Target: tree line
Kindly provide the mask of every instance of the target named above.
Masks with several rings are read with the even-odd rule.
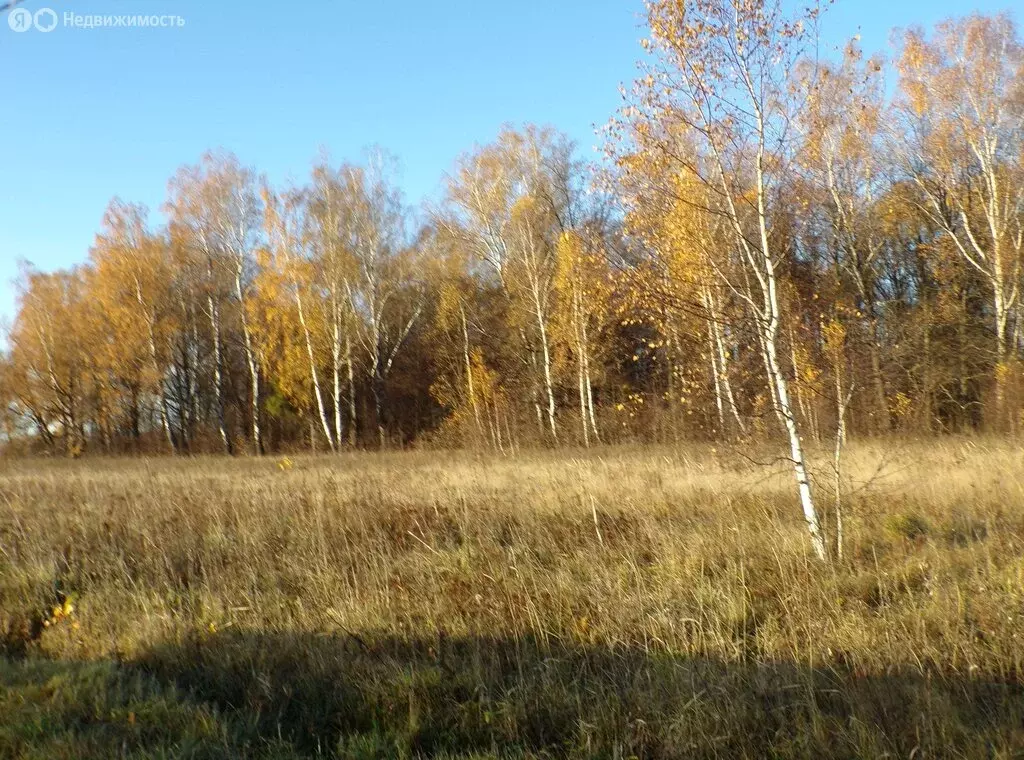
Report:
[[[420,444],[514,451],[524,446],[780,436],[785,442],[813,539],[820,542],[803,450],[808,442],[858,435],[1019,430],[1024,419],[1024,54],[1009,16],[968,16],[903,34],[891,59],[863,54],[856,40],[832,59],[815,55],[819,9],[788,16],[773,0],[655,0],[647,4],[646,58],[605,132],[606,160],[585,162],[567,137],[548,127],[509,128],[455,162],[438,203],[416,211],[407,205],[394,178],[394,160],[377,150],[358,163],[338,163],[321,154],[303,184],[278,188],[230,153],[213,151],[171,177],[159,225],[140,204],[112,200],[85,264],[49,273],[24,265],[17,286],[17,309],[0,364],[0,421],[7,450],[63,453],[327,451]]]

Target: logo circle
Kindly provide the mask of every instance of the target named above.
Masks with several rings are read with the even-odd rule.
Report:
[[[23,8],[17,8],[8,13],[8,23],[10,28],[17,33],[25,32],[32,28],[33,22],[33,17],[31,12]]]
[[[33,19],[35,28],[39,31],[45,33],[53,31],[57,25],[57,15],[51,8],[40,8],[35,14]]]

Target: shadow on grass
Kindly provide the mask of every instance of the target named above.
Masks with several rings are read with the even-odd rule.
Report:
[[[285,758],[308,757],[375,758],[415,757],[458,758],[896,757],[1017,757],[1024,749],[1024,688],[1019,684],[894,672],[868,676],[841,669],[812,668],[791,663],[730,663],[647,652],[641,649],[488,637],[409,639],[367,633],[327,635],[226,631],[156,648],[132,663],[83,663],[0,659],[0,757],[91,758]]]
[[[642,649],[487,637],[404,639],[370,633],[325,635],[228,631],[153,650],[137,664],[138,672],[184,691],[223,714],[241,716],[251,733],[267,741],[282,741],[294,752],[349,757],[748,757],[1010,757],[1024,751],[1024,689],[1018,681],[1002,683],[897,672],[869,676],[842,669],[812,668],[787,662],[739,664],[647,652]]]
[[[256,722],[237,712],[217,710],[217,706],[197,700],[196,696],[133,668],[110,662],[78,662],[0,658],[0,758],[78,759],[105,760],[112,758],[185,758],[219,760],[242,757],[283,759],[300,757],[293,744],[281,738],[260,736]]]

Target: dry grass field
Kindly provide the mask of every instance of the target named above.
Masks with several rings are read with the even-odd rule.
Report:
[[[0,758],[340,757],[344,758],[1015,757],[1024,751],[1024,449],[996,441],[947,440],[937,443],[880,443],[851,446],[844,474],[847,542],[844,560],[825,567],[813,560],[786,470],[753,463],[754,453],[695,447],[524,454],[514,459],[422,452],[271,459],[0,461]],[[831,504],[826,454],[821,452],[819,500]]]

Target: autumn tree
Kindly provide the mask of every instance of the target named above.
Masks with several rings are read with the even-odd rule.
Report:
[[[529,126],[519,131],[506,127],[495,142],[461,158],[449,182],[446,208],[437,215],[437,223],[471,251],[475,260],[485,265],[505,296],[521,350],[520,361],[530,378],[530,392],[540,428],[553,442],[558,438],[556,381],[551,330],[555,304],[554,289],[558,265],[557,246],[561,235],[577,228],[583,221],[583,190],[580,169],[571,140],[550,130]]]
[[[401,193],[389,175],[393,168],[393,159],[380,152],[374,152],[365,166],[348,166],[341,171],[342,217],[340,228],[340,245],[350,258],[351,272],[344,282],[360,341],[366,356],[365,364],[372,395],[379,445],[385,445],[386,386],[397,357],[423,310],[423,288],[418,273],[421,248],[420,241],[408,239],[406,211]]]
[[[265,185],[262,191],[264,209],[264,226],[267,242],[259,289],[263,314],[261,334],[266,361],[275,361],[275,377],[280,386],[300,407],[305,407],[302,377],[307,377],[321,430],[330,449],[335,452],[340,444],[330,423],[322,374],[323,341],[319,337],[318,308],[314,301],[316,291],[313,285],[315,273],[310,254],[311,223],[307,218],[307,207],[304,193],[296,188],[278,192]],[[302,362],[297,361],[300,350],[302,354]]]
[[[796,148],[791,128],[807,86],[794,80],[794,71],[818,12],[812,9],[800,17],[788,18],[778,0],[695,0],[688,2],[648,2],[649,40],[645,43],[654,57],[646,76],[635,83],[635,103],[626,110],[627,127],[640,152],[656,162],[670,162],[683,177],[703,190],[693,201],[697,209],[721,218],[729,231],[730,249],[728,259],[718,250],[705,257],[708,266],[743,304],[764,361],[774,407],[787,436],[798,494],[816,555],[827,558],[819,514],[814,502],[799,422],[792,403],[779,332],[785,320],[780,290],[788,252],[777,227],[785,212],[784,197]]]
[[[596,419],[593,389],[593,366],[601,329],[608,320],[612,285],[603,252],[598,245],[575,230],[561,233],[556,248],[557,266],[555,278],[555,288],[558,300],[555,316],[556,333],[568,346],[575,359],[581,432],[584,445],[589,447],[591,437],[600,442],[600,436]]]
[[[334,437],[339,445],[344,438],[347,418],[348,445],[355,445],[358,421],[353,343],[358,321],[352,298],[353,283],[358,273],[358,263],[355,253],[359,240],[355,235],[353,214],[355,209],[349,183],[350,169],[345,167],[335,170],[330,167],[328,159],[324,154],[313,168],[311,185],[306,192],[308,231],[313,267],[322,293],[325,327],[329,334],[334,422]]]
[[[884,112],[884,67],[878,56],[865,59],[856,41],[850,41],[839,64],[814,60],[804,62],[802,75],[815,81],[797,124],[803,138],[800,163],[807,172],[804,192],[793,191],[806,205],[822,211],[822,230],[815,230],[823,244],[822,266],[831,271],[838,297],[848,302],[832,312],[831,319],[842,313],[859,348],[869,356],[868,384],[871,400],[869,410],[875,431],[886,432],[890,427],[885,374],[882,365],[882,339],[883,319],[880,289],[883,276],[881,256],[886,245],[885,222],[889,184],[889,151],[883,141],[882,117]]]
[[[171,414],[165,391],[165,384],[168,371],[168,337],[176,329],[171,311],[170,288],[172,277],[167,239],[149,232],[145,208],[115,200],[109,205],[90,257],[92,267],[89,290],[110,332],[110,339],[97,346],[114,376],[123,378],[122,383],[134,393],[154,396],[159,412],[160,424],[170,452],[177,451],[178,443],[172,428]],[[137,418],[133,427],[137,439],[139,433]]]
[[[938,25],[931,40],[920,29],[905,32],[898,64],[900,96],[896,104],[901,117],[894,134],[903,169],[918,191],[920,208],[974,270],[983,278],[990,291],[997,415],[1005,416],[1005,383],[1012,355],[1011,318],[1019,308],[1024,264],[1024,142],[1024,51],[1011,20],[1006,14],[988,17],[976,15]]]
[[[87,306],[80,272],[76,270],[42,274],[26,265],[22,268],[17,287],[18,312],[9,336],[12,365],[7,377],[7,386],[18,412],[31,421],[38,436],[51,450],[61,446],[66,453],[76,455],[84,449],[87,439],[88,401],[91,395],[89,366],[90,358],[86,346],[79,338],[77,327],[84,323],[83,314]]]
[[[199,262],[198,270],[204,273],[202,288],[213,347],[213,382],[216,399],[218,429],[225,451],[233,452],[233,445],[227,422],[227,382],[228,364],[226,340],[233,332],[227,318],[237,319],[249,380],[249,421],[254,452],[261,452],[259,360],[256,355],[246,305],[251,295],[262,216],[255,172],[241,165],[233,154],[211,153],[204,154],[199,165],[181,168],[170,184],[166,210],[170,218],[170,231],[186,254]]]
[[[514,452],[523,445],[749,439],[783,433],[814,552],[826,555],[819,506],[804,447],[830,441],[835,471],[846,436],[975,431],[989,424],[1012,432],[1024,419],[1024,127],[1024,55],[1008,16],[974,16],[902,34],[897,64],[899,89],[889,94],[883,58],[863,54],[855,38],[838,56],[810,54],[818,9],[787,16],[784,0],[652,0],[647,6],[650,59],[610,128],[610,162],[588,167],[567,137],[548,127],[509,128],[457,160],[440,203],[421,223],[400,192],[393,161],[378,151],[358,163],[316,158],[309,178],[276,188],[226,151],[210,152],[172,177],[162,226],[133,203],[111,202],[85,264],[52,272],[24,268],[0,373],[3,436],[25,449],[65,452],[272,450],[425,442]]]

